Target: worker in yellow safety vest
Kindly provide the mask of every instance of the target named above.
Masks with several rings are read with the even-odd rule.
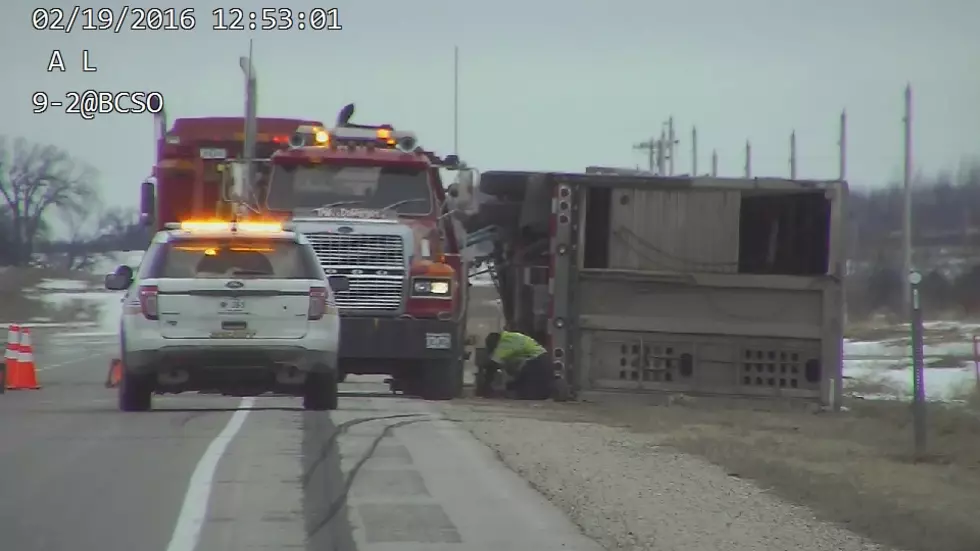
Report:
[[[518,332],[504,331],[500,333],[490,333],[485,340],[486,351],[489,357],[489,363],[481,368],[483,388],[489,389],[498,370],[502,368],[512,379],[506,388],[516,394],[517,399],[530,400],[544,400],[550,398],[554,377],[548,359],[548,351],[533,338]]]

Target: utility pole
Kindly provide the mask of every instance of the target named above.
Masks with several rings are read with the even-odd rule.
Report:
[[[796,135],[795,130],[793,130],[790,135],[790,156],[789,160],[790,174],[790,180],[797,180],[797,158]]]
[[[667,133],[668,147],[667,145],[669,167],[668,170],[668,175],[673,176],[675,173],[675,145],[679,143],[675,136],[674,121],[672,115],[667,121],[668,129]]]
[[[744,170],[745,174],[745,178],[752,178],[751,153],[752,153],[750,141],[747,140],[745,146],[745,165]]]
[[[454,46],[454,92],[453,143],[453,153],[458,156],[459,154],[459,46]]]
[[[254,163],[257,133],[257,77],[253,63],[253,43],[250,39],[249,46],[249,52],[247,57],[240,57],[240,67],[245,75],[245,118],[243,146],[243,157],[246,161],[244,184],[246,193],[251,192],[254,179]]]
[[[666,145],[667,141],[665,129],[662,129],[656,153],[657,159],[657,174],[662,176],[667,174],[666,169],[667,165],[666,160]]]
[[[647,153],[648,157],[649,172],[656,172],[658,164],[657,159],[657,153],[660,147],[659,140],[651,137],[648,141],[641,142],[633,145],[633,149]]]
[[[912,308],[911,300],[912,294],[912,285],[908,278],[913,271],[912,230],[912,173],[913,167],[912,154],[912,89],[909,83],[905,90],[904,143],[904,199],[903,226],[904,280],[903,293],[906,319],[911,320]]]
[[[849,311],[848,300],[849,280],[848,276],[850,264],[850,259],[858,257],[855,253],[859,244],[858,225],[848,216],[844,220],[845,232],[853,232],[850,239],[845,239],[843,244],[844,271],[842,301],[842,317],[844,328],[849,325]],[[842,110],[840,117],[839,134],[839,178],[840,182],[846,182],[847,124],[846,110]],[[835,376],[835,404],[840,404],[843,396],[843,368],[842,364]],[[846,205],[847,197],[841,197],[845,204],[844,212],[847,213]]]
[[[712,154],[711,173],[711,177],[718,177],[718,155],[717,150],[713,150]]]
[[[697,129],[695,125],[692,129],[691,140],[692,160],[692,164],[691,177],[693,178],[698,176],[698,156]]]
[[[847,121],[846,110],[842,110],[840,117],[839,139],[838,143],[839,147],[839,178],[842,182],[846,180],[847,156]]]

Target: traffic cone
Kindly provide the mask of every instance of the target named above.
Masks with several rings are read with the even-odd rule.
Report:
[[[18,389],[39,390],[41,387],[38,382],[34,359],[33,348],[31,343],[30,328],[26,328],[21,332],[20,355],[19,353],[18,364],[19,378],[16,382]]]
[[[117,388],[121,382],[123,370],[122,369],[123,365],[120,359],[112,359],[105,383],[106,388]]]
[[[15,324],[9,326],[7,343],[4,357],[5,369],[5,385],[6,389],[14,390],[18,388],[17,384],[20,377],[19,358],[20,334],[21,330],[19,326]]]

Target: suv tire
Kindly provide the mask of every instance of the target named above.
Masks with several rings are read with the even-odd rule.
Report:
[[[305,410],[316,411],[328,411],[337,409],[339,400],[338,393],[338,377],[336,372],[312,372],[307,374],[304,391],[303,400],[303,406]]]
[[[126,412],[143,412],[151,410],[152,406],[153,382],[153,375],[137,374],[125,371],[124,366],[118,392],[118,405],[120,410]]]

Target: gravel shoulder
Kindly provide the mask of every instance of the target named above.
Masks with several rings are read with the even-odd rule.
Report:
[[[568,514],[585,533],[609,549],[774,550],[833,551],[902,549],[920,551],[975,551],[980,548],[980,523],[975,522],[980,500],[980,424],[947,412],[932,412],[933,455],[931,462],[915,464],[907,458],[911,437],[907,427],[907,409],[891,404],[853,404],[846,414],[822,414],[777,404],[687,398],[657,404],[617,399],[569,404],[512,402],[466,399],[444,406],[447,416],[458,421],[497,453],[500,458]]]

